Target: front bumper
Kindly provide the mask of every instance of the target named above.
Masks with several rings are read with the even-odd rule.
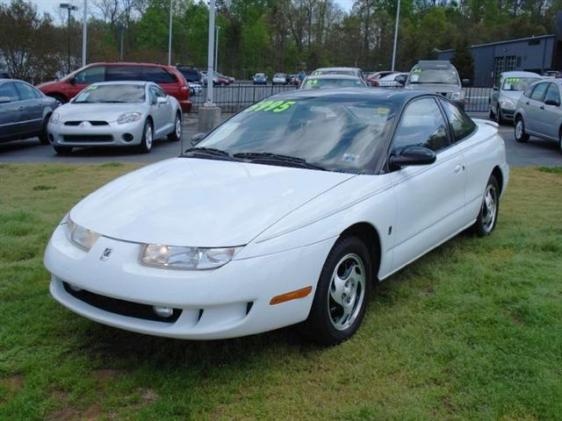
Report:
[[[58,146],[73,146],[77,147],[84,146],[128,146],[141,144],[144,128],[144,119],[136,122],[124,124],[118,124],[115,122],[108,122],[107,125],[95,126],[88,124],[81,126],[68,126],[63,123],[54,124],[48,123],[48,136],[51,144]]]
[[[503,119],[512,121],[514,117],[515,110],[513,109],[507,109],[501,108],[501,115]]]
[[[203,271],[191,271],[169,270],[147,267],[139,263],[140,245],[104,237],[100,237],[90,251],[86,252],[76,247],[68,241],[60,225],[55,231],[47,247],[44,262],[52,277],[50,292],[57,301],[74,312],[100,323],[144,334],[187,339],[218,339],[243,336],[267,331],[301,322],[308,317],[320,271],[334,241],[330,240],[276,254],[246,259],[234,260],[219,269]],[[169,307],[181,311],[176,321],[170,322],[150,320],[109,311],[82,300],[69,292],[69,286],[82,289],[94,294],[135,304]],[[312,292],[306,297],[274,305],[269,304],[272,297],[312,285]],[[113,251],[108,259],[101,260],[101,256],[107,248]]]

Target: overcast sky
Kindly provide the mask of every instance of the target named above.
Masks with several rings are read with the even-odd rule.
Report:
[[[36,4],[40,12],[47,12],[51,14],[56,20],[60,17],[58,5],[62,2],[69,2],[81,8],[83,4],[83,0],[32,0],[32,3]],[[351,9],[354,0],[333,0],[338,4],[346,11],[348,11]],[[0,0],[1,3],[8,3],[10,0]],[[90,4],[95,0],[89,0]]]

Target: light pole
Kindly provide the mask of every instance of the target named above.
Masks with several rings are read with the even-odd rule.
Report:
[[[399,26],[400,10],[400,6],[401,0],[398,0],[397,3],[396,15],[395,24],[394,40],[393,47],[392,59],[391,70],[394,71],[395,69],[396,56],[397,46],[398,32]]]
[[[219,33],[221,28],[217,24],[216,29],[216,35],[215,46],[215,50],[214,67],[216,72],[218,72],[218,58],[219,38]]]
[[[172,47],[172,40],[173,20],[173,16],[172,12],[173,4],[173,0],[170,0],[169,21],[169,27],[168,48],[168,65],[171,65]]]
[[[209,0],[209,19],[208,42],[208,61],[207,84],[207,92],[206,101],[207,105],[212,106],[214,105],[213,98],[214,65],[215,25],[215,0]]]
[[[84,0],[83,20],[82,37],[82,66],[83,68],[86,64],[87,60],[87,18],[88,4],[88,0]]]
[[[76,6],[69,3],[60,3],[59,7],[62,9],[66,9],[68,13],[67,22],[67,72],[70,73],[71,63],[71,47],[70,26],[71,12],[77,10]]]

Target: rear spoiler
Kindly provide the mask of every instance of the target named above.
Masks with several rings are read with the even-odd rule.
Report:
[[[490,126],[496,129],[499,129],[499,125],[497,123],[490,120],[474,118],[473,121],[478,124],[485,124]]]

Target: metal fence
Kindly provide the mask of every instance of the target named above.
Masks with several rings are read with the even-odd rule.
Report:
[[[227,86],[218,86],[214,87],[214,103],[221,107],[223,113],[235,113],[257,102],[275,94],[294,90],[297,87],[290,85],[262,85],[240,84],[235,84]],[[488,112],[491,88],[469,87],[463,88],[465,95],[465,110],[468,112]],[[206,87],[203,87],[202,92],[191,97],[193,105],[193,112],[197,112],[199,107],[205,102],[206,96]],[[387,87],[386,89],[398,89],[394,87]]]

